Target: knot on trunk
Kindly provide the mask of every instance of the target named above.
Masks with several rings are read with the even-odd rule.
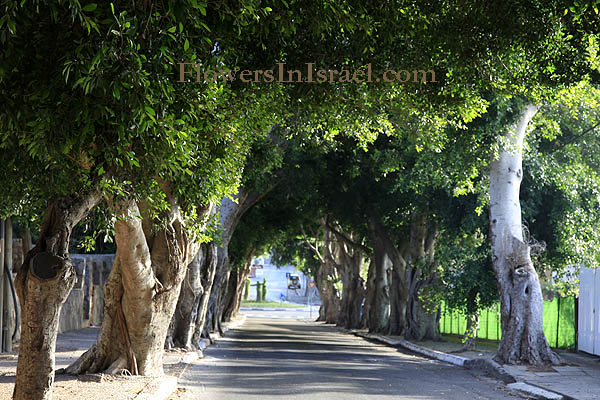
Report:
[[[529,281],[529,273],[528,269],[524,266],[519,266],[514,270],[513,275],[513,282],[516,288],[517,287],[518,287],[525,284]]]
[[[519,266],[515,269],[514,274],[517,279],[520,278],[524,278],[528,276],[528,272],[525,266]]]
[[[40,280],[52,280],[57,278],[65,268],[71,265],[69,260],[48,252],[41,252],[36,254],[31,261],[31,272],[33,276]]]

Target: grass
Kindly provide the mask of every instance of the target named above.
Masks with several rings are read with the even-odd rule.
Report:
[[[285,303],[273,302],[267,302],[247,301],[242,301],[241,306],[244,307],[250,307],[273,308],[295,308],[304,307],[304,305],[298,304]]]
[[[475,343],[476,347],[482,350],[497,351],[498,346],[500,341],[488,340],[489,339],[476,338]],[[455,343],[462,344],[463,335],[446,334],[442,334],[443,339],[449,342],[453,342]]]

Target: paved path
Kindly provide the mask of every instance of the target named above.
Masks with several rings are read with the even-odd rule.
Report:
[[[404,353],[343,333],[333,327],[296,319],[262,318],[254,311],[243,327],[230,332],[214,346],[207,349],[204,359],[190,365],[180,380],[180,386],[186,389],[184,399],[237,400],[290,399],[314,400],[395,399],[516,399],[502,389],[502,385],[488,378],[478,377],[463,369]],[[273,311],[264,315],[273,317]]]

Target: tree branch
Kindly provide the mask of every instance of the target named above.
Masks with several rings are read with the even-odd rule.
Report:
[[[305,243],[313,252],[317,257],[322,264],[325,263],[324,259],[321,255],[316,245],[312,245],[308,239],[303,227],[303,225],[301,225],[302,235],[303,233],[303,239]],[[318,236],[318,231],[317,234]]]
[[[360,243],[358,243],[354,241],[342,232],[334,227],[329,223],[327,223],[327,228],[333,232],[337,237],[355,249],[358,250],[365,251],[363,252],[369,253],[369,248]]]

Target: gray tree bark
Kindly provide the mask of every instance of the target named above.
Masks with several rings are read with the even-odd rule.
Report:
[[[466,330],[463,339],[463,345],[460,351],[468,351],[474,348],[477,331],[479,327],[479,323],[480,319],[478,310],[470,313],[466,317],[467,321]]]
[[[198,251],[199,243],[190,235],[168,184],[162,184],[171,208],[162,216],[163,220],[158,229],[152,229],[153,221],[148,220],[144,205],[131,200],[126,200],[110,205],[117,218],[115,225],[115,240],[117,244],[117,252],[111,273],[105,287],[105,301],[104,318],[98,342],[63,372],[71,374],[103,372],[114,373],[125,370],[135,375],[159,375],[163,373],[162,358],[167,332],[179,295],[181,285],[189,264]],[[202,211],[208,215],[210,206]]]
[[[201,275],[202,286],[206,288],[200,297],[198,317],[196,321],[192,338],[192,342],[197,349],[202,338],[208,338],[207,333],[205,336],[206,330],[206,325],[209,301],[215,276],[217,264],[217,256],[218,248],[213,244],[209,244],[207,248],[207,256],[203,270],[207,272]]]
[[[249,274],[251,265],[256,249],[252,248],[245,258],[243,265],[238,266],[238,268],[230,274],[230,279],[226,296],[224,301],[225,306],[222,318],[224,322],[228,322],[238,316],[244,290],[246,280]]]
[[[361,244],[355,241],[352,234],[348,235],[343,234],[339,229],[332,229],[336,240],[334,252],[335,256],[332,260],[341,277],[342,283],[342,289],[340,310],[340,314],[338,318],[337,325],[342,326],[348,329],[355,329],[360,327],[361,323],[361,309],[365,294],[364,281],[360,274],[363,261],[363,251],[366,249]]]
[[[406,279],[408,290],[408,303],[406,309],[407,315],[406,320],[407,324],[405,336],[409,339],[418,340],[439,340],[441,336],[439,326],[439,308],[431,304],[429,309],[423,302],[421,298],[424,289],[432,283],[436,278],[433,266],[434,248],[437,236],[437,230],[428,223],[426,218],[423,214],[415,213],[411,219],[410,248],[410,254],[406,272]]]
[[[335,285],[338,279],[337,272],[334,263],[334,257],[332,254],[332,232],[326,226],[325,218],[322,217],[319,228],[314,238],[315,242],[314,244],[309,241],[305,234],[304,240],[306,244],[319,260],[320,266],[316,272],[315,281],[321,300],[321,305],[319,309],[319,316],[317,320],[332,324],[337,324],[341,308],[340,295]],[[320,240],[319,236],[322,231],[322,236]]]
[[[362,310],[361,323],[361,328],[368,328],[370,325],[369,315],[370,317],[371,308],[373,304],[376,291],[375,276],[375,264],[372,256],[369,263],[367,280],[365,284],[365,298],[364,305]]]
[[[371,301],[369,305],[368,326],[369,332],[386,332],[390,316],[390,289],[388,269],[393,266],[387,252],[384,237],[381,232],[382,226],[374,210],[369,208],[368,217],[368,226],[370,239],[373,247],[373,255],[371,261],[371,266],[374,270],[369,272],[368,278],[371,282],[366,283],[370,290],[369,296]]]
[[[215,245],[204,243],[188,267],[182,286],[176,309],[170,324],[165,347],[170,348],[178,347],[190,350],[198,349],[206,317],[208,302],[215,272],[216,260],[214,256],[216,250]]]
[[[374,250],[372,270],[369,274],[368,291],[368,306],[369,314],[367,327],[374,332],[384,332],[394,335],[404,335],[408,338],[416,340],[431,339],[437,340],[440,336],[439,327],[439,310],[426,310],[420,298],[422,291],[436,279],[432,269],[433,261],[433,253],[437,231],[429,225],[422,214],[414,214],[411,220],[409,240],[402,241],[397,246],[392,240],[387,230],[373,208],[368,208],[369,231]]]
[[[490,234],[493,264],[499,287],[501,303],[501,318],[502,336],[496,360],[502,363],[521,363],[538,365],[545,364],[558,364],[560,360],[557,354],[551,350],[544,335],[542,316],[543,298],[538,276],[533,265],[530,254],[530,247],[523,238],[519,193],[522,176],[522,151],[528,124],[537,111],[537,107],[528,104],[523,110],[516,125],[504,135],[500,155],[491,162],[489,191],[490,199]]]
[[[228,253],[228,246],[231,239],[240,220],[247,210],[263,197],[271,188],[260,194],[254,193],[250,193],[241,187],[235,197],[236,201],[233,201],[227,197],[222,199],[219,211],[220,219],[220,226],[222,230],[220,245],[217,250],[217,261],[214,280],[209,299],[206,322],[202,336],[208,337],[212,334],[223,334],[221,324],[225,310],[224,297],[225,299],[231,268]]]
[[[81,195],[74,195],[57,199],[50,204],[46,211],[36,246],[28,252],[16,278],[15,285],[22,313],[21,332],[16,382],[13,395],[14,400],[44,400],[51,399],[54,376],[55,359],[54,355],[60,311],[76,280],[76,275],[69,256],[69,242],[71,233],[76,224],[88,214],[90,210],[101,201],[100,191],[92,191]]]

